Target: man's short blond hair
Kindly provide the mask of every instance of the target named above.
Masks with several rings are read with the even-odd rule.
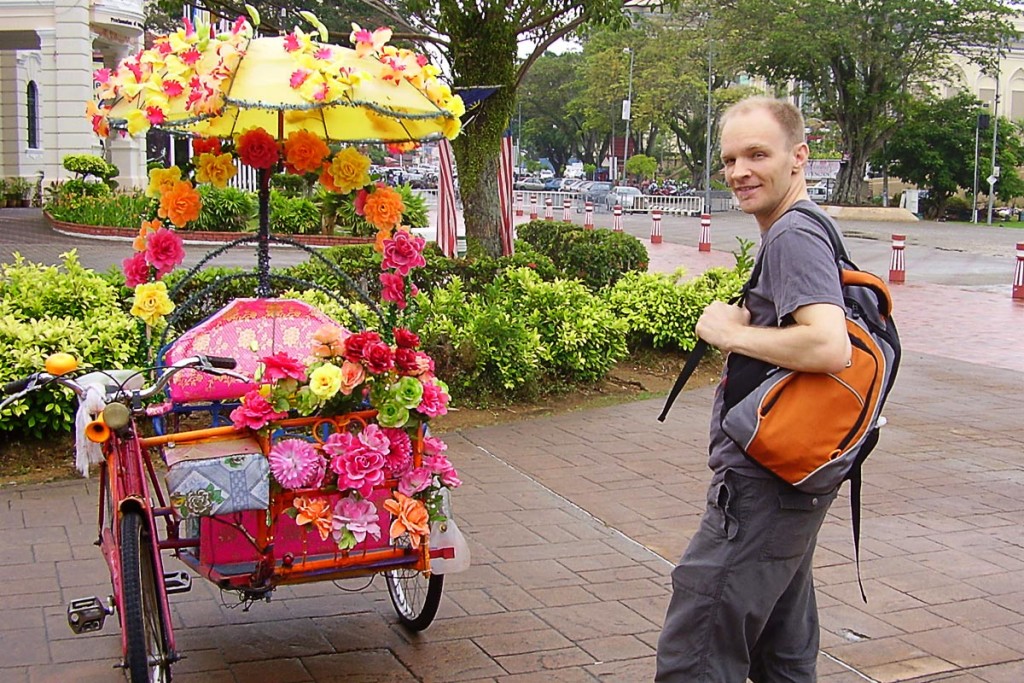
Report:
[[[756,96],[741,100],[728,108],[724,113],[721,120],[722,128],[733,115],[749,113],[756,110],[764,110],[771,115],[780,126],[791,144],[796,145],[805,141],[805,126],[802,114],[798,108],[789,101],[763,96]]]

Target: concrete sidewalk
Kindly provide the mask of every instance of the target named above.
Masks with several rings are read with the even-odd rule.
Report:
[[[655,421],[661,402],[654,400],[448,434],[449,452],[466,484],[454,495],[455,513],[470,541],[474,564],[467,572],[448,577],[439,618],[424,633],[409,636],[398,624],[381,580],[360,592],[346,592],[329,583],[281,589],[271,602],[244,612],[199,579],[190,593],[172,599],[177,638],[186,659],[175,666],[175,680],[200,682],[613,681],[636,683],[652,680],[654,647],[669,594],[669,571],[699,521],[709,474],[705,463],[711,387],[684,392],[665,425]],[[886,411],[889,424],[865,471],[861,570],[870,603],[859,600],[846,493],[835,503],[823,529],[816,564],[823,633],[819,671],[821,683],[890,682],[1020,683],[1024,678],[1024,432],[1018,423],[1024,376],[1018,340],[1024,328],[1024,307],[999,294],[923,284],[895,288],[896,313],[906,345],[903,369]],[[117,681],[120,634],[114,618],[100,635],[73,636],[65,623],[64,608],[70,598],[110,593],[106,570],[95,545],[95,479],[0,490],[0,610],[0,682]],[[697,272],[705,262],[695,248],[676,244],[664,263],[675,260]]]

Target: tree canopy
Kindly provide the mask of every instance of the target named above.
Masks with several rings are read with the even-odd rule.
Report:
[[[1000,48],[1016,33],[1010,19],[1017,11],[1002,0],[735,0],[714,10],[722,21],[721,41],[745,63],[749,73],[765,77],[772,83],[798,82],[824,118],[835,121],[841,130],[846,162],[837,179],[837,199],[844,203],[861,204],[867,200],[863,178],[867,161],[893,133],[904,116],[913,93],[930,82],[949,78],[952,54],[983,64],[992,64]]]

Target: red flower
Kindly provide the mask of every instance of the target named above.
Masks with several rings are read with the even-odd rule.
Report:
[[[145,259],[147,263],[157,269],[157,278],[161,277],[183,262],[185,255],[181,238],[174,232],[165,228],[160,228],[155,232],[149,235],[146,244]]]
[[[193,155],[196,157],[204,153],[209,153],[219,155],[222,151],[220,139],[214,138],[193,138],[192,143]]]
[[[134,289],[137,285],[149,282],[150,268],[146,260],[144,252],[135,252],[133,256],[127,258],[122,261],[122,266],[125,277],[125,286],[130,289]]]
[[[394,353],[389,345],[381,341],[372,343],[366,346],[363,351],[363,362],[369,372],[375,374],[379,374],[389,371],[394,365]]]
[[[394,328],[393,332],[396,344],[400,348],[414,349],[420,345],[420,338],[414,333],[406,328]]]
[[[416,352],[409,348],[405,348],[399,347],[394,354],[394,360],[395,368],[403,375],[414,376],[420,374],[420,369]]]
[[[404,309],[407,305],[405,297],[405,282],[403,277],[397,274],[384,272],[380,274],[380,280],[382,285],[381,296],[382,299],[396,304],[399,309]]]
[[[372,331],[365,331],[351,335],[345,339],[345,358],[351,362],[357,363],[362,361],[365,348],[370,345],[381,341],[379,334]]]
[[[237,144],[237,153],[244,163],[254,168],[261,169],[271,169],[279,160],[279,150],[277,142],[270,134],[261,128],[250,128],[239,136]]]

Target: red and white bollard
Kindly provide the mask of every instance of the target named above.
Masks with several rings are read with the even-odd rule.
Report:
[[[891,234],[892,250],[888,282],[893,283],[904,283],[906,275],[905,257],[905,253],[906,236],[901,234]]]
[[[549,197],[545,199],[545,205],[544,216],[545,220],[553,220],[553,200]]]
[[[538,210],[537,205],[538,199],[536,193],[530,195],[530,212],[529,216],[530,220],[536,220],[538,217]]]
[[[524,215],[523,202],[523,193],[516,193],[515,198],[515,214],[517,217],[521,217]]]
[[[661,231],[662,212],[658,209],[654,209],[651,214],[652,220],[652,227],[650,241],[653,244],[658,244],[662,243],[662,229]]]
[[[569,198],[563,198],[562,209],[562,221],[567,222],[571,222],[572,220],[571,212],[572,200]]]
[[[710,252],[711,250],[710,228],[711,224],[711,217],[710,213],[702,213],[700,221],[700,230],[698,244],[698,248],[700,252]]]
[[[1016,255],[1017,257],[1015,269],[1012,297],[1016,299],[1024,300],[1024,243],[1016,243]]]
[[[623,210],[621,205],[617,204],[613,206],[613,223],[612,228],[613,232],[623,232],[623,225],[622,218]]]
[[[594,230],[594,220],[593,216],[594,212],[594,207],[592,201],[586,201],[584,207],[584,228],[588,230]]]

